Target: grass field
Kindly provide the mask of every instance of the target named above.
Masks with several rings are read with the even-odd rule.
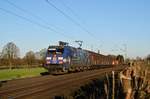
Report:
[[[4,80],[15,79],[27,77],[39,76],[41,72],[44,72],[48,71],[43,68],[38,68],[40,67],[36,68],[24,69],[11,69],[13,70],[8,69],[4,70],[0,70],[0,81]]]

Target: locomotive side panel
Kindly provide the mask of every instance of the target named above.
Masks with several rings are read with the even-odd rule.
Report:
[[[72,48],[70,48],[73,54],[72,53],[71,60],[71,68],[76,69],[77,68],[82,69],[89,65],[90,61],[89,60],[89,53],[86,51],[81,49],[70,47]]]

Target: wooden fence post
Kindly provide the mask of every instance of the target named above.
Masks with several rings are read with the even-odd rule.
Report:
[[[112,71],[112,99],[115,99],[115,73],[116,72]]]

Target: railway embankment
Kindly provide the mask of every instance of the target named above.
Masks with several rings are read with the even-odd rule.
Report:
[[[74,98],[76,98],[76,94],[75,94],[78,89],[82,88],[82,86],[90,84],[90,82],[93,83],[92,85],[99,83],[99,80],[96,79],[105,77],[105,74],[108,73],[108,74],[112,72],[110,71],[118,71],[122,70],[123,67],[117,66],[119,67],[103,68],[103,69],[87,71],[75,73],[62,75],[56,76],[50,75],[38,77],[31,78],[27,78],[15,80],[9,81],[4,84],[3,85],[0,89],[0,98],[4,99],[8,99],[8,97],[10,97],[14,99],[54,99],[54,96],[56,99],[61,97],[63,97],[62,98],[66,96],[70,98],[67,99]],[[102,85],[101,83],[100,85]]]
[[[82,85],[74,90],[72,90],[72,91],[68,93],[70,94],[58,95],[54,97],[57,99],[57,98],[64,99],[113,99],[114,96],[114,99],[121,99],[121,98],[123,94],[121,83],[118,74],[119,76],[119,71],[111,71],[113,72],[105,73],[102,75],[86,83],[83,84],[85,85]]]
[[[150,78],[149,67],[145,66],[145,64],[141,63],[137,62],[139,63],[136,63],[131,66],[124,69],[121,72],[117,72],[115,71],[111,73],[107,73],[104,75],[85,84],[81,86],[77,89],[73,91],[72,92],[69,97],[67,96],[61,96],[62,99],[69,99],[70,99],[71,96],[74,99],[150,99]]]

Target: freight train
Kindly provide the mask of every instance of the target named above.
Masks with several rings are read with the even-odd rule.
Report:
[[[81,49],[83,48],[76,48],[68,45],[68,43],[60,42],[59,41],[59,45],[53,45],[48,47],[45,60],[45,64],[44,67],[50,71],[48,72],[56,72],[61,71],[65,72],[72,71],[77,71],[93,69],[101,68],[101,66],[112,66],[118,64],[118,62],[115,57],[110,56],[112,55],[106,56],[92,51]]]

